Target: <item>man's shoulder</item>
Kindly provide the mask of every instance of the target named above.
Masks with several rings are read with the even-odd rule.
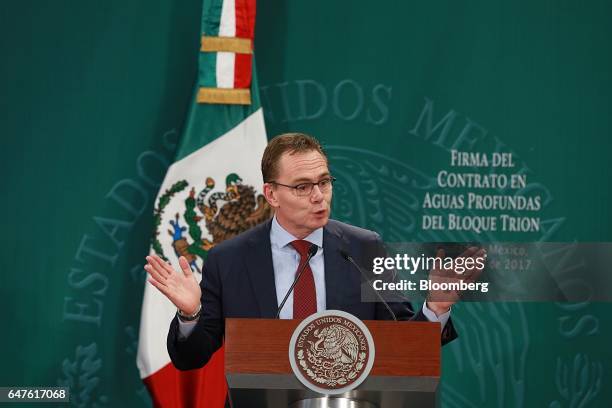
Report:
[[[367,241],[380,239],[379,234],[374,231],[359,227],[332,219],[330,219],[326,227],[329,231],[345,237],[349,239],[367,240]]]
[[[235,256],[237,250],[243,249],[251,245],[255,245],[263,240],[269,240],[269,236],[271,224],[271,220],[260,224],[230,239],[224,241],[216,245],[211,251],[217,255],[228,254]],[[339,221],[330,219],[324,229],[337,236],[349,241],[377,241],[381,238],[376,232]]]

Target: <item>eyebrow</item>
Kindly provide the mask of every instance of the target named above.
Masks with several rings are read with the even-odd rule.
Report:
[[[294,184],[298,184],[306,182],[312,182],[311,179],[303,177],[297,179],[292,182]],[[327,171],[318,176],[318,180],[320,181],[323,178],[330,175],[329,171]]]

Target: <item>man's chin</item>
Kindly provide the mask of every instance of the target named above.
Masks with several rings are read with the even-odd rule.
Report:
[[[329,219],[329,216],[327,213],[320,215],[315,215],[313,221],[313,229],[317,229],[323,227],[328,223]]]

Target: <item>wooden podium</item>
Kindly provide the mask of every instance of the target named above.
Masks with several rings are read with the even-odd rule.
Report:
[[[252,319],[227,318],[225,332],[225,372],[230,390],[232,402],[235,408],[258,407],[372,407],[389,408],[412,407],[434,407],[436,391],[440,374],[440,323],[423,322],[363,321],[371,332],[375,345],[376,353],[373,367],[367,379],[355,389],[345,394],[326,397],[307,389],[294,375],[290,365],[288,354],[290,339],[300,320]]]

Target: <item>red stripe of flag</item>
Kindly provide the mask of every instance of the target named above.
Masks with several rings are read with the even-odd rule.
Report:
[[[256,4],[255,0],[235,0],[236,37],[243,38],[250,38],[252,41],[254,37],[254,29],[256,10]],[[250,88],[252,73],[252,54],[235,54],[234,85],[235,88]]]
[[[227,389],[224,373],[224,347],[221,347],[211,358],[204,368],[185,371],[177,370],[171,362],[153,374],[143,379],[143,381],[147,387],[152,398],[155,407],[172,408],[223,408],[225,404]]]

